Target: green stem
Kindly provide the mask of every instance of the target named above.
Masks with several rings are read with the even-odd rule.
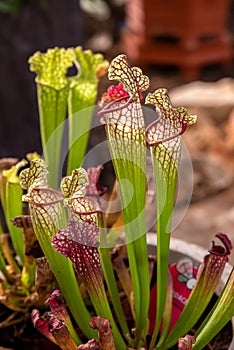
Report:
[[[166,299],[168,284],[169,249],[171,229],[171,223],[174,205],[174,201],[177,178],[177,169],[175,166],[173,158],[169,163],[161,161],[166,158],[167,152],[163,145],[152,147],[152,156],[154,168],[156,184],[157,209],[158,213],[157,220],[157,296],[156,324],[152,337],[150,348],[151,350],[154,348],[163,315]]]
[[[108,65],[101,54],[94,54],[89,50],[84,50],[80,47],[76,47],[74,50],[75,58],[74,63],[78,70],[78,74],[70,78],[70,87],[68,101],[68,115],[69,131],[68,140],[69,144],[68,163],[67,174],[69,174],[76,168],[80,167],[83,162],[90,132],[93,114],[93,108],[96,101],[99,78],[106,73]]]
[[[58,228],[65,227],[65,211],[60,202],[54,205],[42,205],[38,206],[30,203],[29,207],[33,225],[36,234],[40,245],[49,263],[65,299],[78,325],[85,335],[91,338],[94,336],[94,332],[89,328],[89,324],[91,317],[85,306],[84,301],[81,295],[73,268],[71,262],[55,251],[51,243],[52,236],[57,232]],[[47,198],[47,189],[42,189],[41,196]],[[43,196],[43,190],[45,191]]]
[[[67,104],[68,90],[68,86],[67,86],[60,90],[56,90],[51,87],[45,86],[38,83],[37,85],[40,122],[41,138],[42,142],[43,154],[46,162],[49,169],[49,182],[50,186],[56,188],[58,187],[60,164],[60,158],[64,126],[64,122],[66,115]]]
[[[121,350],[127,349],[127,347],[116,325],[116,323],[111,312],[109,303],[108,302],[104,288],[104,284],[103,286],[102,284],[101,289],[94,291],[92,287],[90,288],[87,286],[88,290],[90,289],[89,294],[93,305],[97,314],[98,315],[109,320],[111,322],[113,333],[114,338],[117,349],[123,349]]]
[[[129,330],[127,324],[123,311],[123,308],[120,300],[119,293],[117,286],[112,262],[110,254],[111,249],[108,247],[107,236],[107,231],[105,227],[105,219],[103,213],[99,213],[99,217],[100,233],[101,231],[100,241],[99,254],[102,268],[104,276],[107,286],[109,292],[117,318],[121,328],[125,337],[128,333],[129,335]]]
[[[9,234],[4,234],[4,233],[0,235],[1,242],[1,246],[3,254],[7,262],[11,267],[15,274],[21,274],[21,270],[18,265],[13,255],[12,256],[12,251],[11,247],[9,243]]]
[[[62,141],[64,121],[66,117],[67,107],[67,100],[69,88],[69,80],[66,75],[68,68],[72,66],[75,57],[74,50],[70,48],[66,49],[57,47],[52,49],[48,49],[46,53],[36,52],[33,56],[29,58],[30,70],[36,72],[37,93],[39,110],[41,138],[44,156],[50,171],[49,176],[49,182],[52,187],[57,188],[60,166],[60,156]]]
[[[22,200],[22,196],[23,192],[21,187],[19,183],[15,183],[7,182],[6,191],[6,209],[5,213],[7,225],[9,230],[13,246],[16,253],[20,258],[22,264],[24,264],[25,260],[24,253],[24,240],[21,229],[17,227],[12,224],[11,219],[20,215],[22,215],[23,211]]]
[[[113,305],[119,323],[123,333],[125,336],[130,333],[129,332],[129,331],[123,311],[123,308],[119,297],[119,293],[117,288],[116,281],[113,268],[112,267],[112,263],[110,255],[110,248],[99,248],[99,251],[101,263],[104,275]]]
[[[210,255],[205,257],[203,265],[199,273],[198,279],[182,312],[180,316],[166,340],[166,344],[168,348],[169,348],[176,343],[181,334],[183,335],[189,332],[194,326],[201,316],[205,310],[214,293],[222,274],[227,259],[225,255],[213,254],[211,253]]]
[[[207,317],[199,328],[195,335],[196,339],[196,342],[192,349],[199,350],[204,348],[206,344],[208,344],[211,339],[224,327],[233,316],[234,312],[234,301],[233,297],[234,293],[234,268],[232,271],[226,284],[221,294],[213,308]]]
[[[145,199],[145,177],[144,172],[131,162],[126,159],[115,159],[114,162],[119,182],[124,221],[127,247],[129,263],[133,286],[135,312],[136,316],[136,329],[135,342],[138,343],[144,332],[147,323],[149,299],[149,283],[148,260],[148,254],[146,240],[146,234],[145,211],[144,207]],[[136,150],[136,154],[140,154]],[[142,303],[143,297],[144,299],[144,303]],[[133,152],[137,149],[134,149]]]
[[[68,102],[69,126],[69,152],[68,161],[67,174],[70,174],[74,169],[79,167],[82,165],[86,151],[92,121],[93,113],[93,105],[95,104],[97,91],[97,84],[88,84],[87,88],[89,93],[88,94],[89,99],[84,100],[86,90],[82,89],[83,84],[79,84],[70,89],[69,94]],[[80,96],[81,92],[83,92],[84,96]]]
[[[6,263],[3,255],[1,243],[0,246],[0,270],[8,281],[10,282],[14,282],[12,281],[14,280],[7,270],[6,265]]]

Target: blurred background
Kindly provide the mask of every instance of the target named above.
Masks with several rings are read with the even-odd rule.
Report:
[[[130,63],[141,66],[146,74],[151,78],[151,91],[159,87],[166,87],[169,91],[174,106],[184,105],[190,112],[199,115],[197,124],[189,129],[184,135],[184,140],[192,160],[194,175],[194,189],[191,204],[183,220],[174,232],[175,236],[207,246],[216,232],[222,231],[232,235],[234,244],[234,57],[233,37],[234,33],[234,0],[226,0],[94,0],[0,0],[0,157],[24,157],[26,153],[36,151],[41,153],[36,95],[35,76],[29,71],[28,58],[36,51],[45,51],[50,47],[61,46],[66,47],[80,45],[84,48],[103,53],[106,58],[110,60],[119,53],[127,53]],[[107,78],[103,78],[100,83],[100,95],[108,85]]]

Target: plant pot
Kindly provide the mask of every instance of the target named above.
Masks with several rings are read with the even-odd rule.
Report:
[[[195,265],[199,265],[203,260],[204,256],[206,256],[208,252],[207,249],[195,244],[192,244],[183,240],[171,237],[170,244],[170,249],[169,264],[176,263],[183,257],[187,257],[191,258]],[[220,281],[216,290],[216,296],[219,296],[225,284],[232,269],[232,267],[228,262],[225,267]],[[149,248],[149,254],[155,255],[156,251],[157,237],[155,233],[147,233],[147,241]],[[232,332],[231,336],[232,338],[231,342],[227,347],[221,349],[232,350],[234,349],[234,316],[231,321],[229,321],[227,329]],[[220,346],[215,349],[221,350]],[[220,340],[225,339],[225,333],[223,338]],[[219,332],[222,333],[223,329]],[[216,337],[219,339],[219,336]],[[224,331],[227,332],[227,330]]]
[[[228,30],[227,26],[231,2],[228,0],[214,0],[211,7],[211,1],[197,0],[183,0],[177,1],[169,0],[161,1],[139,0],[129,0],[126,5],[125,27],[122,32],[122,49],[135,64],[140,65],[154,64],[167,66],[171,65],[179,67],[182,75],[185,80],[194,80],[199,79],[201,68],[209,64],[217,63],[222,65],[226,68],[230,67],[233,55],[231,34]]]

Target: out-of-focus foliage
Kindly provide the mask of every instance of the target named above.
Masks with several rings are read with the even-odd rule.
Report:
[[[6,13],[12,15],[18,15],[23,7],[28,3],[28,0],[0,0],[0,12]],[[47,6],[47,0],[38,0],[39,3],[42,8],[46,8]]]
[[[20,9],[23,4],[23,1],[21,0],[1,0],[0,3],[0,11],[6,13],[8,13],[14,15],[18,14],[18,13]]]

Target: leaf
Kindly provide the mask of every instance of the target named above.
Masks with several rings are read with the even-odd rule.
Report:
[[[87,170],[89,181],[89,183],[86,189],[86,191],[87,195],[94,196],[101,196],[105,193],[107,189],[106,188],[99,185],[99,179],[104,166],[101,165],[97,167],[88,168]]]
[[[47,179],[48,177],[48,172],[47,167],[45,163],[42,159],[38,158],[34,159],[30,162],[30,167],[21,171],[20,176],[20,184],[22,188],[27,190],[29,193],[33,188],[38,187],[43,187],[48,185]]]
[[[140,92],[147,90],[149,86],[149,78],[145,75],[142,74],[142,70],[140,68],[136,67],[131,68],[128,64],[126,55],[122,54],[113,59],[108,70],[108,76],[110,80],[116,80],[121,82],[124,86],[126,91],[128,91],[134,98],[138,96]]]
[[[70,87],[68,99],[68,113],[69,117],[68,121],[69,125],[69,152],[68,159],[67,174],[70,174],[72,170],[82,165],[88,141],[93,115],[93,108],[95,104],[97,96],[98,84],[100,77],[106,73],[109,63],[105,60],[101,54],[95,54],[89,50],[85,50],[83,51],[81,47],[74,48],[75,58],[74,62],[78,69],[78,74],[75,76],[70,78]]]
[[[28,290],[35,284],[35,270],[36,266],[34,257],[29,253],[32,248],[33,245],[36,241],[36,236],[33,229],[31,220],[30,216],[26,215],[19,215],[21,216],[14,217],[11,221],[13,225],[22,230],[22,234],[24,245],[23,244],[24,250],[24,265],[22,270],[21,279],[22,282],[25,288]],[[21,205],[22,203],[22,198],[21,200]]]
[[[182,134],[185,130],[187,126],[192,124],[196,122],[196,116],[190,115],[188,111],[183,107],[173,108],[170,101],[167,90],[165,89],[158,89],[153,93],[149,93],[146,98],[146,104],[152,104],[156,106],[156,110],[159,114],[159,118],[154,122],[147,128],[147,142],[149,146],[155,146],[160,143],[168,141]],[[168,143],[167,146],[168,149]]]
[[[74,197],[72,198],[79,197],[84,197],[86,193],[86,187],[88,186],[89,182],[88,175],[85,169],[81,168],[72,171],[71,175],[69,176],[64,177],[61,182],[61,189],[65,197]]]
[[[69,332],[76,344],[80,343],[80,341],[76,331],[73,326],[73,324],[69,314],[66,307],[64,299],[62,298],[61,291],[57,289],[54,289],[47,300],[46,299],[45,304],[49,304],[51,311],[56,318],[64,321],[67,328]]]
[[[100,284],[102,285],[102,279],[103,279],[100,261],[98,252],[97,247],[98,246],[97,239],[99,235],[99,230],[94,223],[87,223],[71,221],[68,224],[67,228],[58,230],[58,232],[54,235],[52,239],[52,243],[57,251],[65,256],[70,258],[76,271],[81,279],[84,281],[88,289],[92,292],[97,292]],[[101,294],[103,291],[101,288]]]
[[[23,159],[24,160],[22,160],[18,162],[9,169],[7,170],[3,170],[2,173],[3,176],[6,177],[9,183],[19,183],[18,171],[27,164],[27,161]]]
[[[77,345],[72,338],[63,320],[57,318],[53,313],[49,312],[44,313],[44,315],[40,316],[39,311],[35,309],[32,312],[32,321],[35,328],[41,333],[49,339],[56,344],[63,350],[77,350]],[[82,342],[78,338],[78,343]]]
[[[234,267],[231,272],[224,288],[221,294],[215,304],[213,308],[206,318],[197,331],[195,335],[197,339],[196,345],[194,347],[195,350],[203,349],[206,344],[223,328],[234,315],[234,301],[233,297],[234,293]]]
[[[49,262],[56,279],[70,309],[77,323],[86,336],[93,337],[93,333],[87,325],[90,319],[90,316],[83,301],[71,262],[66,259],[60,254],[57,253],[51,243],[51,239],[58,229],[65,226],[66,222],[66,216],[65,209],[63,205],[63,197],[61,193],[50,188],[46,187],[35,187],[34,180],[38,184],[37,172],[38,168],[38,160],[32,160],[25,178],[25,185],[29,188],[29,192],[22,198],[29,203],[29,210],[34,230],[40,245],[45,255]],[[39,165],[42,165],[42,169],[46,169],[43,166],[45,162],[40,162]]]
[[[125,96],[106,105],[99,113],[104,116],[109,147],[120,191],[122,209],[124,220],[126,240],[131,274],[133,286],[135,314],[136,316],[136,333],[134,341],[138,343],[145,329],[147,318],[149,299],[149,281],[146,238],[145,207],[146,177],[146,139],[143,112],[140,101],[140,93],[148,87],[149,81],[148,77],[142,75],[142,71],[136,67],[130,68],[126,60],[126,55],[118,55],[111,63],[109,69],[109,79],[119,80],[123,84],[126,91],[128,91],[131,97]],[[144,297],[144,303],[141,302]]]
[[[67,110],[67,102],[69,90],[69,80],[66,75],[68,68],[72,66],[75,57],[74,50],[55,47],[57,48],[48,49],[46,53],[37,52],[29,59],[30,69],[38,75],[36,77],[40,126],[41,137],[43,152],[49,171],[49,184],[52,186],[57,188],[60,168],[62,140]]]
[[[183,107],[173,108],[166,89],[159,89],[152,93],[148,94],[146,98],[146,103],[154,104],[159,115],[157,119],[146,128],[146,143],[150,147],[156,183],[157,219],[157,298],[156,325],[153,334],[150,346],[150,350],[154,348],[162,317],[165,303],[166,303],[167,283],[168,266],[171,225],[178,172],[181,154],[181,135],[186,129],[188,124],[192,124],[196,121],[196,117],[189,114]]]
[[[69,257],[79,277],[85,284],[90,297],[96,312],[99,315],[110,320],[113,328],[113,332],[116,342],[121,349],[126,349],[125,344],[113,318],[107,298],[103,281],[103,275],[97,247],[98,246],[97,239],[100,233],[95,223],[87,221],[85,222],[70,221],[65,229],[61,229],[52,237],[52,243],[57,251],[64,255],[64,257]]]
[[[90,50],[82,50],[82,47],[78,46],[78,47],[74,48],[75,59],[75,63],[78,67],[78,72],[77,76],[71,78],[72,82],[72,87],[74,83],[75,85],[75,79],[79,79],[80,83],[82,81],[86,81],[87,83],[96,82],[101,76],[105,74],[109,65],[108,61],[104,59],[103,55],[99,53],[95,54]]]
[[[20,182],[18,174],[19,169],[27,164],[27,160],[22,160],[8,170],[4,170],[2,173],[6,180],[5,187],[5,201],[4,205],[5,213],[5,217],[8,228],[10,234],[14,249],[16,253],[20,258],[22,265],[23,265],[25,260],[24,251],[24,242],[22,233],[20,229],[12,224],[11,219],[22,214],[23,214],[23,208],[22,199],[23,191],[19,183]]]
[[[93,316],[90,322],[90,327],[98,330],[98,332],[99,340],[103,350],[116,350],[116,349],[112,332],[112,328],[109,320],[105,319],[102,318],[98,316],[97,317]]]
[[[65,204],[69,209],[70,219],[75,219],[79,221],[87,221],[92,222],[96,224],[98,224],[98,214],[101,210],[101,209],[97,207],[97,201],[87,197],[83,198],[70,198],[66,200],[65,199]]]
[[[227,236],[223,234],[217,234],[216,236],[224,243],[224,247],[220,245],[215,245],[213,241],[212,247],[210,251],[210,255],[206,256],[203,263],[198,275],[197,281],[183,310],[179,318],[171,332],[168,337],[166,341],[166,346],[170,347],[175,344],[179,336],[185,334],[191,330],[194,326],[204,311],[208,304],[211,298],[214,293],[220,279],[229,255],[231,246],[229,240]]]
[[[102,350],[102,349],[99,342],[97,340],[93,339],[89,340],[86,344],[82,344],[78,346],[77,350]]]
[[[183,338],[179,338],[178,343],[178,349],[185,350],[192,350],[193,348],[193,344],[197,343],[196,342],[196,338],[195,337],[190,335],[187,335]]]
[[[68,68],[71,67],[75,58],[75,54],[73,49],[68,49],[56,47],[52,49],[48,49],[46,53],[37,52],[29,58],[30,70],[37,74],[36,81],[38,83],[52,88],[56,90],[60,90],[64,88],[64,87],[68,85],[68,79],[66,75]]]

